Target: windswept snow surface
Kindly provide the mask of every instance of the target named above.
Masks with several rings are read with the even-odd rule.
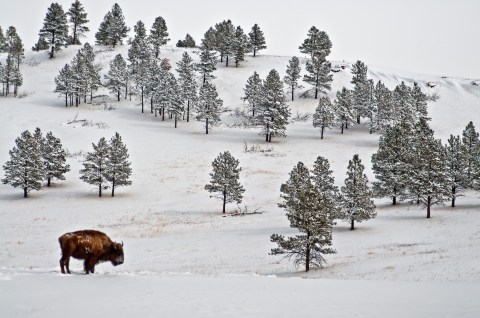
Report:
[[[93,104],[65,108],[63,99],[54,93],[54,78],[65,64],[70,62],[78,48],[74,46],[62,51],[51,61],[45,52],[27,52],[23,70],[22,98],[0,98],[0,163],[6,162],[15,140],[26,128],[32,131],[37,127],[60,138],[71,155],[68,160],[71,168],[66,181],[55,181],[51,187],[30,194],[28,199],[22,198],[22,190],[0,184],[0,317],[38,317],[83,316],[88,313],[120,317],[165,315],[169,317],[289,317],[300,314],[316,313],[339,317],[480,317],[478,297],[480,290],[480,193],[469,192],[457,200],[457,208],[433,207],[431,219],[426,220],[424,207],[403,203],[395,207],[385,200],[376,200],[378,218],[358,225],[353,233],[343,221],[334,226],[333,242],[338,254],[328,255],[326,267],[306,274],[286,260],[268,255],[272,245],[268,239],[272,233],[295,234],[278,203],[281,183],[285,182],[292,167],[300,160],[311,167],[319,154],[330,161],[337,185],[343,185],[348,160],[357,152],[364,163],[369,180],[373,180],[370,159],[378,146],[378,136],[369,134],[366,125],[353,126],[340,135],[339,129],[327,130],[323,141],[311,122],[294,121],[287,128],[287,138],[274,138],[272,144],[266,144],[256,128],[233,127],[241,121],[234,113],[246,108],[241,98],[246,80],[256,70],[263,79],[273,67],[284,77],[289,57],[264,56],[250,57],[238,68],[219,65],[213,82],[229,111],[222,114],[223,124],[206,135],[201,123],[180,121],[176,130],[172,120],[161,121],[148,111],[141,113],[138,101],[115,101],[115,97],[97,98]],[[473,79],[450,78],[404,73],[369,65],[369,77],[383,82],[392,89],[403,80],[411,86],[416,81],[427,94],[437,93],[441,99],[429,105],[432,127],[444,143],[450,134],[459,135],[471,119],[480,128],[480,87],[472,84]],[[83,157],[101,137],[111,138],[118,131],[128,147],[133,170],[133,186],[117,189],[113,199],[107,191],[98,199],[96,189],[78,180]],[[113,240],[125,242],[125,263],[117,268],[108,263],[99,264],[94,275],[82,275],[82,262],[71,259],[72,276],[60,275],[58,237],[63,233],[80,229],[96,229],[106,232]],[[212,159],[227,149],[240,161],[242,183],[246,189],[243,204],[251,211],[258,209],[263,213],[243,216],[221,215],[221,202],[210,198],[204,187],[208,182]],[[105,75],[109,63],[118,52],[126,55],[127,47],[115,48],[95,47]],[[290,104],[293,115],[312,114],[318,102],[312,98],[299,99]],[[331,98],[344,86],[351,87],[350,62],[347,68],[335,74]],[[161,54],[175,66],[184,50],[166,47]],[[244,153],[245,142],[248,146],[271,147],[269,152]],[[83,118],[91,124],[70,123]],[[429,81],[437,84],[433,89],[428,86]]]

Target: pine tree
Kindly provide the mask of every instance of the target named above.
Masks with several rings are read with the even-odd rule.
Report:
[[[413,106],[416,118],[423,118],[427,120],[431,120],[428,116],[428,112],[427,105],[428,98],[426,94],[422,92],[418,84],[415,82],[412,90],[411,93],[413,101]]]
[[[332,44],[326,32],[320,31],[314,26],[312,26],[309,31],[306,38],[303,43],[299,48],[301,53],[309,54],[311,59],[314,60],[315,58],[319,60],[320,63],[324,63],[326,61],[326,57],[330,54],[331,50]]]
[[[286,215],[290,222],[290,227],[298,229],[302,234],[286,238],[282,235],[276,234],[272,234],[270,240],[279,246],[272,249],[270,255],[285,255],[286,258],[293,259],[295,265],[305,265],[305,271],[308,272],[311,267],[322,267],[325,262],[323,255],[334,253],[336,251],[329,247],[332,243],[332,202],[324,196],[313,183],[309,171],[300,161],[290,173],[290,179],[280,187],[282,202],[278,205],[287,211]]]
[[[52,3],[48,10],[45,18],[43,27],[40,31],[39,35],[44,37],[48,41],[50,42],[51,49],[50,53],[50,58],[54,58],[54,53],[60,51],[62,46],[67,47],[68,45],[68,33],[67,16],[63,9],[61,5],[57,3]]]
[[[2,85],[2,89],[0,93],[0,96],[5,96],[6,94],[5,90],[6,78],[6,73],[5,68],[1,62],[0,63],[0,82]]]
[[[235,64],[237,68],[238,66],[240,61],[245,61],[245,54],[250,51],[250,44],[246,35],[243,30],[240,26],[237,26],[236,30],[235,31],[235,35],[232,46],[233,56],[235,60]]]
[[[6,39],[2,28],[0,25],[0,53],[2,53],[6,52],[7,48],[7,46]]]
[[[114,47],[118,44],[122,45],[124,37],[127,37],[128,33],[130,30],[126,25],[122,10],[119,5],[115,3],[111,10],[106,14],[102,23],[101,23],[98,31],[95,35],[96,39],[96,43],[100,45],[110,45]]]
[[[71,40],[70,44],[75,45],[80,45],[81,43],[79,39],[80,37],[84,37],[85,33],[89,31],[89,28],[85,25],[90,21],[87,18],[87,14],[83,6],[79,0],[75,0],[71,7],[67,13],[69,17],[69,22],[71,23],[72,33]]]
[[[147,43],[146,30],[142,21],[138,21],[134,28],[135,36],[128,51],[128,59],[131,63],[132,77],[136,85],[136,89],[140,94],[142,109],[142,114],[144,111],[144,99],[145,89],[149,80],[147,74],[151,63],[155,63],[157,62],[152,60],[152,48],[148,42]]]
[[[397,204],[397,198],[401,199],[405,197],[406,188],[409,182],[409,176],[411,175],[410,166],[410,156],[409,149],[411,130],[408,125],[398,124],[392,127],[388,127],[385,132],[380,138],[378,151],[372,155],[372,168],[377,181],[373,182],[373,191],[376,198],[391,198],[393,206]]]
[[[289,90],[291,91],[291,98],[293,102],[294,100],[294,93],[296,88],[300,88],[299,83],[301,69],[299,60],[298,58],[294,56],[290,61],[289,59],[289,64],[287,67],[287,76],[284,77],[284,81],[287,86],[289,86]]]
[[[342,91],[338,91],[336,95],[336,99],[334,102],[338,120],[339,120],[341,127],[341,132],[343,135],[344,129],[348,129],[348,123],[354,123],[355,116],[353,110],[353,99],[352,92],[344,87],[343,86]]]
[[[318,92],[326,94],[326,91],[331,91],[331,83],[333,80],[333,76],[334,75],[330,74],[331,70],[331,64],[319,58],[315,57],[311,60],[307,61],[306,66],[306,70],[307,74],[305,74],[303,80],[308,83],[312,85],[315,92],[315,99],[319,98],[318,97]]]
[[[232,156],[227,150],[218,156],[212,163],[213,170],[210,174],[211,179],[209,184],[205,185],[205,190],[211,193],[215,193],[212,196],[223,201],[223,213],[225,213],[225,207],[227,203],[235,202],[238,204],[242,202],[243,195],[242,195],[245,190],[239,181],[239,174],[242,168],[238,167],[239,161]]]
[[[401,84],[396,87],[393,92],[393,103],[396,115],[397,122],[401,122],[405,121],[413,125],[415,124],[416,120],[416,111],[414,106],[414,102],[412,96],[412,89],[408,86],[402,81]]]
[[[373,195],[368,186],[368,181],[367,177],[364,173],[364,167],[358,155],[356,153],[351,161],[350,159],[347,171],[347,177],[345,180],[345,186],[341,186],[342,200],[342,207],[341,218],[350,223],[350,230],[354,230],[355,226],[354,223],[368,220],[376,216],[375,207],[372,199]]]
[[[6,51],[11,55],[15,62],[15,68],[20,69],[20,65],[23,59],[25,58],[24,53],[24,46],[22,41],[16,30],[16,28],[12,26],[10,26],[7,31],[6,34]]]
[[[183,100],[187,101],[187,122],[189,122],[191,105],[192,107],[197,99],[197,84],[195,78],[195,66],[192,59],[187,52],[183,52],[182,58],[177,64],[177,72],[179,77],[178,81],[181,91]]]
[[[218,94],[216,90],[215,86],[207,82],[200,88],[198,104],[197,105],[197,113],[196,120],[199,121],[205,122],[206,133],[207,135],[211,127],[217,126],[221,120],[220,116],[222,109],[223,101],[218,98]]]
[[[223,62],[223,58],[226,57],[226,67],[228,67],[229,62],[229,58],[233,53],[233,45],[235,37],[235,28],[231,21],[231,20],[224,21],[215,25],[215,43],[217,51],[219,51],[221,58],[220,62]]]
[[[132,164],[128,161],[129,155],[126,146],[122,141],[120,134],[116,132],[109,142],[109,154],[105,165],[106,171],[105,169],[106,181],[111,183],[112,192],[111,196],[113,197],[115,192],[115,188],[123,186],[127,186],[133,184],[129,179],[130,175],[131,177],[132,170],[130,166]]]
[[[257,108],[258,110],[254,118],[255,124],[262,126],[262,134],[266,136],[266,141],[271,142],[272,136],[286,136],[285,132],[289,116],[290,118],[290,109],[286,103],[285,96],[283,92],[283,84],[277,71],[273,69],[269,73],[263,84],[263,97],[260,104]]]
[[[216,69],[217,57],[211,46],[212,45],[209,40],[203,39],[200,48],[199,52],[200,62],[195,65],[196,69],[200,74],[203,80],[203,84],[207,83],[208,79],[213,79],[216,77],[212,74]]]
[[[467,160],[466,159],[464,146],[461,141],[460,136],[456,136],[450,135],[448,142],[445,146],[445,157],[447,170],[447,174],[451,187],[451,206],[455,207],[456,198],[462,195],[463,186],[463,182],[465,178],[464,172]]]
[[[23,189],[24,198],[27,198],[28,194],[31,190],[40,190],[42,186],[41,182],[44,177],[44,173],[40,150],[36,140],[28,130],[25,130],[15,141],[16,145],[13,149],[9,151],[10,156],[10,160],[6,162],[3,166],[5,173],[5,177],[1,180],[3,184],[9,184],[15,188],[19,187]]]
[[[42,157],[45,176],[47,180],[47,186],[50,187],[51,181],[55,178],[59,180],[65,180],[65,174],[70,170],[70,166],[66,162],[66,153],[61,143],[60,139],[53,136],[52,132],[48,132],[42,140],[41,145],[41,151]]]
[[[328,96],[324,96],[319,99],[319,103],[313,116],[313,127],[320,127],[321,131],[321,139],[323,139],[324,131],[325,128],[333,128],[336,124],[336,115],[334,106]]]
[[[258,25],[259,24],[254,24],[249,35],[249,37],[250,45],[253,51],[253,55],[255,58],[257,51],[259,51],[267,48],[265,39],[263,31],[262,31]]]
[[[152,46],[155,57],[157,59],[160,53],[160,47],[164,45],[170,40],[168,37],[168,31],[167,33],[168,28],[167,28],[165,20],[161,17],[157,17],[154,22],[150,31],[150,35],[149,35],[148,39]]]
[[[332,175],[333,173],[330,169],[330,165],[327,159],[321,156],[318,156],[314,164],[312,172],[312,181],[314,185],[318,191],[325,199],[329,201],[330,212],[329,213],[332,220],[340,217],[341,207],[341,195],[339,190],[337,186],[335,186],[335,181]]]
[[[249,77],[245,86],[244,91],[245,96],[243,100],[247,100],[250,106],[249,107],[252,112],[252,117],[254,117],[256,108],[261,104],[263,96],[263,85],[258,73],[254,71],[253,75]]]
[[[359,60],[357,60],[352,66],[351,72],[353,76],[352,77],[351,84],[356,85],[360,83],[365,83],[367,80],[367,76],[368,68],[365,63]]]
[[[354,107],[357,118],[357,124],[360,124],[361,117],[368,117],[372,119],[373,115],[370,111],[370,108],[373,103],[373,82],[369,81],[367,77],[368,68],[364,63],[358,60],[352,67],[352,72],[351,70],[353,76],[351,82],[354,86],[353,93]]]
[[[451,184],[448,178],[447,173],[445,157],[445,152],[440,140],[434,139],[434,132],[428,125],[426,119],[420,117],[420,120],[415,124],[410,153],[415,157],[412,161],[411,168],[412,173],[410,182],[408,186],[412,199],[416,197],[421,202],[425,204],[427,208],[427,218],[430,218],[430,210],[432,205],[441,204],[451,198]]]
[[[110,63],[110,68],[108,74],[104,75],[107,82],[105,86],[109,88],[111,92],[117,95],[117,100],[120,101],[120,95],[123,90],[126,89],[126,84],[125,80],[128,71],[126,62],[123,58],[121,54],[118,54]]]
[[[187,33],[185,39],[183,40],[178,40],[176,47],[193,48],[197,47],[196,46],[195,40],[193,39],[191,35]]]
[[[392,92],[380,81],[378,81],[375,87],[373,94],[373,103],[376,110],[374,121],[371,127],[372,131],[382,133],[389,127],[395,124],[396,120],[393,102]]]
[[[464,149],[464,155],[466,159],[465,172],[465,177],[463,183],[464,187],[469,188],[473,188],[475,179],[480,176],[480,143],[479,134],[476,130],[474,125],[472,121],[470,121],[462,133],[462,142]]]
[[[37,51],[38,52],[42,50],[46,50],[49,49],[49,45],[47,41],[46,41],[44,36],[39,36],[39,38],[37,42],[32,48],[33,51]]]
[[[107,182],[109,182],[108,166],[107,166],[110,155],[110,148],[105,138],[103,136],[99,141],[96,146],[93,142],[92,144],[94,151],[87,154],[83,163],[84,168],[79,171],[83,175],[79,178],[88,184],[95,185],[98,189],[100,198],[102,195],[102,190],[105,190],[109,188]]]
[[[177,124],[178,120],[181,116],[184,111],[184,101],[182,92],[173,74],[169,73],[166,79],[168,84],[168,105],[167,109],[171,116],[174,117],[175,128],[177,128]]]

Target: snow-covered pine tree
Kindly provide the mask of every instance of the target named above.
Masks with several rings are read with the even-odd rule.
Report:
[[[235,36],[233,40],[232,47],[232,53],[235,60],[235,65],[237,68],[240,62],[241,61],[245,61],[245,54],[249,52],[250,52],[250,44],[246,35],[243,30],[240,26],[237,26],[236,30],[235,31]]]
[[[1,180],[3,184],[9,184],[15,188],[19,187],[23,189],[24,198],[28,198],[28,193],[32,190],[40,190],[42,186],[41,182],[44,178],[44,173],[40,151],[36,140],[28,130],[25,130],[15,141],[16,146],[11,150],[9,151],[10,159],[3,166],[5,173],[5,177]]]
[[[6,40],[2,27],[0,25],[0,53],[2,53],[6,52],[7,47]]]
[[[141,110],[144,114],[144,95],[148,80],[148,70],[151,64],[157,62],[152,59],[152,46],[147,42],[146,30],[142,21],[138,21],[134,27],[135,35],[128,52],[128,59],[131,64],[132,76],[133,80],[135,83],[136,89],[139,94],[141,101]]]
[[[86,25],[89,21],[87,18],[87,14],[83,6],[79,0],[75,0],[72,4],[67,14],[69,17],[69,21],[71,24],[71,28],[72,32],[70,44],[75,45],[80,45],[81,43],[79,39],[80,37],[84,37],[85,33],[89,31],[89,29]]]
[[[5,92],[6,76],[5,68],[1,62],[0,63],[0,82],[2,85],[2,89],[0,93],[0,96],[5,96],[6,94]]]
[[[195,78],[195,66],[192,59],[187,52],[184,52],[181,60],[177,63],[177,67],[178,81],[181,91],[183,100],[187,101],[187,107],[186,112],[187,118],[187,122],[189,122],[190,114],[190,109],[195,103],[197,99],[197,84]]]
[[[305,74],[303,80],[313,86],[313,88],[315,91],[315,99],[317,99],[319,92],[326,94],[326,91],[331,91],[331,84],[333,80],[333,75],[329,73],[331,73],[331,66],[330,62],[325,61],[315,55],[312,60],[307,61],[306,66],[306,70],[307,74]]]
[[[258,73],[254,71],[253,75],[249,77],[245,86],[244,91],[245,97],[244,95],[244,100],[247,100],[249,104],[249,109],[252,113],[252,117],[254,117],[256,108],[260,106],[263,96],[263,85]]]
[[[414,106],[414,102],[412,96],[412,88],[408,86],[402,81],[401,84],[397,85],[393,92],[393,103],[396,115],[397,122],[405,121],[413,125],[417,121],[416,115],[416,111]]]
[[[161,46],[165,45],[170,39],[168,37],[168,29],[165,20],[160,16],[155,19],[149,34],[148,39],[151,44],[153,48],[153,51],[155,58],[158,58],[160,51]]]
[[[353,109],[353,96],[352,91],[344,87],[343,86],[342,91],[337,91],[336,98],[334,101],[334,105],[336,110],[337,118],[341,127],[341,132],[343,135],[344,129],[348,129],[348,124],[351,123],[353,124],[355,121],[355,115]]]
[[[376,112],[373,118],[373,122],[371,126],[371,130],[375,132],[382,133],[389,127],[395,124],[396,120],[393,102],[392,92],[380,81],[378,81],[375,87],[373,94],[373,101],[374,107]]]
[[[222,213],[226,213],[225,207],[227,203],[235,202],[238,204],[242,202],[244,189],[239,180],[239,176],[241,169],[239,166],[239,161],[232,156],[227,150],[218,156],[212,163],[213,170],[210,174],[211,179],[209,184],[205,185],[205,190],[213,194],[212,196],[223,201],[223,208]]]
[[[414,127],[413,136],[411,146],[411,155],[415,157],[411,161],[411,173],[410,182],[408,186],[411,197],[418,200],[426,205],[427,209],[427,218],[430,218],[430,210],[432,205],[442,204],[451,199],[451,184],[447,174],[447,170],[445,156],[445,151],[440,140],[434,139],[434,132],[429,126],[425,118],[420,118]]]
[[[328,96],[324,96],[319,99],[319,103],[313,116],[313,125],[315,128],[320,127],[321,131],[321,139],[323,139],[324,131],[325,128],[330,128],[334,127],[337,123],[336,118],[336,112],[333,104]]]
[[[311,172],[312,177],[311,178],[314,185],[322,196],[327,200],[330,201],[329,205],[331,209],[329,213],[332,220],[336,219],[340,217],[341,207],[341,196],[340,192],[338,188],[335,184],[334,178],[332,175],[333,173],[330,169],[330,165],[328,160],[322,156],[318,156],[314,164],[313,169]]]
[[[15,63],[15,67],[20,70],[20,65],[23,59],[25,58],[24,53],[24,46],[22,41],[16,30],[16,28],[12,26],[10,26],[7,31],[6,34],[6,52],[13,56],[12,57]]]
[[[368,68],[365,63],[359,60],[357,60],[352,66],[351,72],[352,74],[352,78],[351,82],[353,85],[357,85],[359,83],[363,83],[367,81],[367,78]]]
[[[472,121],[470,121],[465,128],[462,133],[462,142],[464,149],[464,155],[466,159],[465,174],[463,185],[467,188],[475,188],[475,180],[480,177],[480,143],[479,134],[476,130],[474,125]]]
[[[68,33],[67,16],[63,9],[61,5],[57,3],[52,3],[50,7],[48,8],[46,16],[44,19],[44,25],[40,31],[39,35],[44,37],[50,43],[51,49],[50,53],[50,58],[54,58],[56,52],[60,51],[62,46],[67,47],[68,45]]]
[[[411,92],[411,94],[413,101],[413,107],[415,114],[416,119],[420,118],[424,118],[427,120],[432,119],[428,117],[428,113],[427,104],[428,98],[426,94],[422,92],[418,84],[418,83],[415,82],[413,88]]]
[[[86,76],[87,92],[90,92],[90,102],[93,98],[93,92],[95,92],[102,86],[100,74],[101,66],[95,64],[95,57],[96,55],[94,51],[92,46],[87,42],[84,46],[80,51],[82,55],[85,72]]]
[[[32,50],[38,52],[42,50],[46,50],[49,49],[49,45],[44,36],[39,36],[39,38],[37,42],[36,42],[32,48]]]
[[[253,57],[255,57],[257,52],[263,49],[267,48],[265,39],[263,31],[262,31],[258,25],[259,24],[254,24],[249,34],[249,39],[250,45],[253,51]]]
[[[3,66],[3,71],[2,82],[4,89],[4,96],[8,96],[10,93],[10,86],[14,84],[12,83],[13,79],[15,70],[15,63],[13,58],[11,54],[7,54],[6,64],[4,68]]]
[[[126,26],[124,17],[122,11],[119,5],[115,3],[111,10],[106,14],[102,23],[101,23],[98,31],[95,35],[96,43],[100,45],[110,45],[114,47],[118,44],[122,45],[124,37],[127,37],[128,33],[131,30]]]
[[[198,102],[196,106],[196,120],[199,121],[205,122],[206,135],[211,128],[218,125],[221,121],[220,116],[222,109],[223,101],[218,98],[218,94],[214,85],[207,82],[200,89]]]
[[[105,169],[106,180],[111,183],[112,192],[111,196],[114,197],[115,189],[118,187],[131,185],[133,183],[129,179],[132,173],[131,164],[128,160],[129,157],[128,150],[122,140],[120,135],[117,131],[114,136],[110,139],[109,146],[109,153],[106,162],[105,166],[106,170]]]
[[[120,101],[120,96],[121,92],[126,89],[126,84],[125,79],[128,71],[126,62],[121,54],[117,54],[114,59],[110,63],[110,68],[107,74],[104,76],[107,81],[105,86],[109,88],[110,92],[117,95],[117,100]]]
[[[12,71],[10,72],[9,73],[9,81],[13,86],[13,91],[14,97],[16,97],[18,93],[18,88],[23,85],[23,77],[17,64],[13,63]],[[10,56],[11,56],[10,52],[8,56]],[[13,56],[11,59],[13,60]],[[8,59],[8,57],[7,56],[7,61]]]
[[[446,161],[447,173],[451,186],[451,206],[455,208],[456,198],[461,196],[464,188],[465,170],[466,165],[467,161],[465,155],[465,151],[464,146],[461,141],[460,136],[455,136],[451,135],[445,147],[445,157]]]
[[[60,139],[53,136],[52,132],[48,132],[45,137],[42,141],[41,146],[41,151],[44,170],[45,177],[47,181],[47,186],[50,187],[51,181],[55,178],[59,180],[65,180],[65,174],[70,170],[70,166],[66,162],[66,153],[61,143]]]
[[[299,162],[292,170],[289,178],[286,183],[282,184],[280,189],[282,201],[278,206],[286,210],[286,215],[290,222],[290,227],[298,229],[301,234],[286,238],[282,235],[276,234],[271,234],[270,241],[279,245],[275,248],[271,249],[270,255],[284,255],[285,258],[293,259],[295,266],[305,265],[305,271],[308,272],[312,266],[321,268],[325,262],[324,255],[334,253],[336,251],[330,247],[332,243],[332,231],[333,221],[330,213],[334,210],[332,206],[332,201],[323,196],[318,189],[313,183],[308,168],[305,167],[302,162]]]
[[[299,82],[301,69],[299,60],[298,58],[294,56],[290,61],[289,59],[289,65],[287,65],[287,72],[286,70],[287,75],[284,77],[284,81],[287,86],[288,86],[290,91],[291,91],[291,100],[294,101],[294,93],[296,88],[300,88]]]
[[[301,53],[309,54],[312,61],[314,58],[318,59],[320,63],[326,62],[326,57],[330,54],[331,50],[332,44],[326,32],[320,31],[313,25],[308,32],[307,37],[299,48]]]
[[[93,148],[93,152],[88,152],[83,163],[84,168],[79,171],[81,175],[80,179],[87,183],[98,187],[99,198],[102,196],[102,190],[105,190],[109,188],[109,185],[107,184],[109,175],[108,174],[108,168],[107,166],[110,155],[110,147],[104,137],[102,137],[97,144],[92,143]]]
[[[358,80],[355,84],[353,91],[354,111],[356,115],[357,124],[360,124],[361,120],[361,117],[368,118],[370,119],[370,123],[372,124],[372,120],[374,113],[372,110],[374,104],[373,99],[374,91],[374,87],[373,80],[369,80],[366,78],[362,81]]]
[[[272,69],[263,83],[263,96],[260,103],[257,108],[257,113],[254,118],[254,123],[258,125],[262,126],[261,134],[266,136],[266,141],[271,143],[272,136],[279,136],[286,137],[285,131],[288,123],[288,119],[290,116],[290,110],[287,104],[283,90],[283,84],[278,73],[275,69]]]
[[[212,74],[216,69],[217,57],[209,40],[207,40],[204,38],[200,47],[199,52],[200,62],[194,65],[196,69],[201,76],[203,80],[203,84],[207,83],[208,79],[213,79],[216,77]]]
[[[196,46],[196,43],[192,36],[191,35],[187,33],[184,40],[178,40],[176,47],[193,48],[197,47]]]
[[[178,120],[181,116],[184,111],[184,100],[183,95],[181,89],[178,84],[176,79],[172,74],[168,72],[166,78],[168,85],[168,94],[169,99],[167,109],[170,114],[170,118],[174,117],[174,127],[177,128],[177,124]]]
[[[224,62],[223,61],[224,56],[226,60],[226,67],[228,67],[229,62],[229,58],[233,53],[233,45],[235,38],[235,31],[236,29],[230,20],[224,21],[215,25],[215,39],[216,49],[219,51],[221,58],[220,62]]]
[[[354,223],[368,220],[376,216],[375,207],[373,200],[373,194],[368,185],[368,181],[367,177],[364,173],[364,167],[358,155],[356,153],[351,161],[350,159],[347,171],[347,177],[345,180],[345,185],[341,187],[342,199],[340,218],[350,223],[350,230],[354,230],[355,226]]]
[[[401,123],[392,127],[388,127],[380,138],[379,143],[379,149],[372,156],[372,169],[377,180],[373,182],[373,192],[375,197],[380,198],[391,198],[393,206],[397,204],[397,198],[403,199],[406,194],[406,189],[409,182],[409,178],[411,174],[410,165],[411,154],[409,153],[411,138],[411,128],[407,125]]]

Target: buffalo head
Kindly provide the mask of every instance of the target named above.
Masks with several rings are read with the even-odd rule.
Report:
[[[109,260],[110,258],[111,263],[115,266],[123,264],[124,260],[123,243],[116,243],[116,242],[112,244]]]

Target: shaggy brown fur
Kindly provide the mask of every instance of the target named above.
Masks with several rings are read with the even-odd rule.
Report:
[[[109,261],[115,266],[122,264],[124,262],[123,243],[118,243],[114,242],[104,233],[94,230],[84,230],[80,231],[66,233],[59,237],[59,241],[62,253],[60,261],[61,272],[65,275],[65,266],[68,274],[70,274],[69,265],[70,256],[71,257],[84,260],[84,269],[87,274],[94,273],[94,266],[100,262]]]

